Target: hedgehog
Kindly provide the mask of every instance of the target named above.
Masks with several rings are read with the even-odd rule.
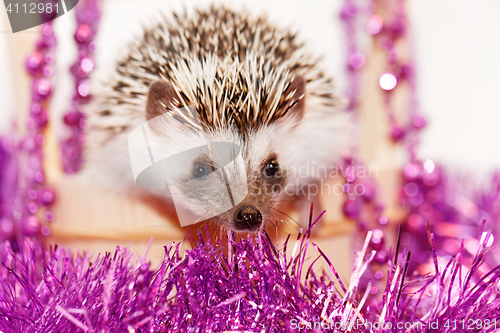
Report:
[[[281,220],[278,207],[283,200],[294,200],[308,216],[311,201],[318,202],[317,195],[305,193],[303,185],[321,182],[321,176],[311,171],[312,164],[317,168],[334,166],[351,143],[351,119],[341,106],[340,98],[335,95],[334,81],[320,66],[319,58],[310,54],[305,44],[291,30],[279,27],[268,21],[266,16],[252,15],[246,11],[237,11],[224,6],[213,6],[190,13],[174,13],[145,28],[143,35],[129,45],[128,52],[116,65],[103,88],[97,92],[95,100],[87,109],[89,126],[87,169],[93,170],[94,177],[99,183],[124,193],[142,193],[148,190],[140,189],[131,167],[128,145],[131,132],[147,122],[162,118],[153,131],[165,156],[173,156],[187,151],[196,152],[180,160],[174,182],[178,185],[174,196],[164,178],[156,180],[166,190],[149,190],[167,205],[174,203],[178,213],[181,206],[196,218],[192,222],[209,221],[224,228],[239,231],[255,231],[265,227],[266,223]],[[228,143],[229,160],[238,157],[240,162],[220,166],[213,158],[212,143]],[[221,168],[225,171],[214,178],[223,177],[223,183],[207,181],[208,176]],[[239,200],[228,200],[227,191],[240,194]]]

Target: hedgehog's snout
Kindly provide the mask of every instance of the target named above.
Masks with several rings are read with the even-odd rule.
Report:
[[[238,230],[245,230],[254,231],[258,229],[261,225],[263,220],[261,212],[256,208],[252,206],[244,206],[237,209],[234,217],[234,221],[235,225]]]

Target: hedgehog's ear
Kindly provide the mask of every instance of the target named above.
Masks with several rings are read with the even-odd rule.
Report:
[[[167,112],[176,97],[176,93],[171,83],[164,80],[159,80],[154,82],[150,85],[147,99],[146,112],[146,119],[149,120],[154,118]]]
[[[303,117],[305,105],[305,81],[303,77],[299,75],[295,75],[283,95],[287,101],[284,108],[287,111],[284,117],[286,121],[289,119],[295,122],[300,121]]]

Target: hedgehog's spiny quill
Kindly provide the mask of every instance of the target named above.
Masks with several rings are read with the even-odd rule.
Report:
[[[129,55],[119,63],[112,90],[100,103],[100,111],[92,115],[100,117],[99,121],[91,121],[94,130],[102,130],[110,136],[126,130],[129,122],[137,118],[144,119],[144,105],[148,92],[148,88],[155,80],[162,79],[171,82],[177,95],[170,107],[174,114],[181,112],[176,108],[195,107],[201,124],[206,129],[233,126],[242,134],[281,119],[297,101],[293,101],[293,92],[285,94],[295,76],[299,75],[308,83],[308,94],[320,98],[324,107],[333,107],[336,101],[332,94],[333,88],[331,80],[315,67],[315,59],[306,54],[304,46],[296,41],[295,35],[288,31],[271,26],[264,17],[254,18],[245,14],[239,14],[224,7],[213,7],[207,10],[199,10],[193,15],[174,15],[146,31],[142,40],[134,44]]]

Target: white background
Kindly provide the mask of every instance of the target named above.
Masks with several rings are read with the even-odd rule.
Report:
[[[483,174],[487,171],[500,166],[500,18],[500,0],[475,1],[471,0],[413,0],[410,5],[412,32],[418,69],[418,93],[421,108],[429,119],[429,125],[423,133],[420,156],[444,163],[455,169],[466,168]],[[311,45],[312,51],[325,55],[325,64],[337,78],[340,94],[343,86],[344,34],[338,15],[343,0],[328,1],[322,0],[293,1],[259,0],[246,3],[246,7],[255,12],[267,11],[272,20],[291,27]],[[146,23],[162,9],[167,13],[171,8],[182,9],[184,3],[187,8],[192,8],[194,3],[203,1],[118,0],[107,0],[105,4],[99,39],[98,65],[100,70],[95,73],[101,77],[106,75],[102,69],[112,69],[114,58],[125,52],[126,41],[139,34],[141,23]],[[62,113],[71,93],[72,81],[66,70],[75,59],[72,38],[74,27],[73,15],[67,14],[57,20],[55,25],[59,42],[57,58],[58,63],[59,83],[53,109],[58,113]],[[0,35],[0,133],[9,130],[14,112],[27,112],[17,109],[13,96],[12,75],[21,69],[9,67],[6,33]],[[6,28],[5,16],[3,12],[0,16],[0,32]],[[239,7],[243,1],[235,1]]]

